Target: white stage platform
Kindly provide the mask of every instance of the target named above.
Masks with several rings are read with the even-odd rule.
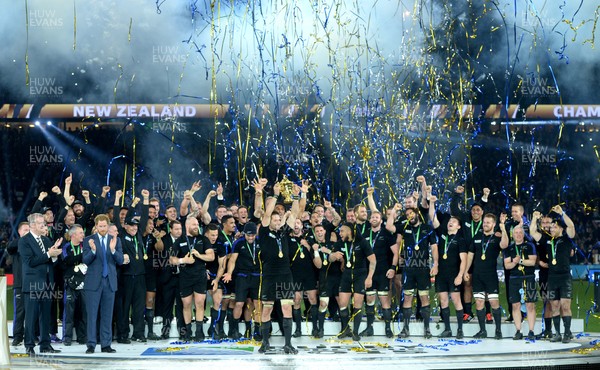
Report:
[[[548,368],[549,366],[600,363],[600,351],[583,354],[571,352],[589,344],[591,337],[579,338],[568,344],[544,342],[514,341],[510,339],[496,340],[492,339],[476,340],[469,339],[461,341],[416,338],[402,341],[380,337],[375,337],[359,342],[332,340],[318,340],[307,337],[293,339],[293,344],[300,350],[298,355],[286,355],[281,352],[284,338],[276,336],[270,340],[275,349],[268,354],[258,354],[258,343],[243,342],[201,343],[179,344],[166,340],[139,344],[112,344],[117,353],[111,354],[101,353],[98,346],[94,355],[85,355],[86,345],[63,346],[55,343],[54,348],[63,351],[55,355],[39,355],[32,358],[24,356],[24,346],[11,347],[12,363],[10,368],[25,369],[44,369],[49,368],[72,369],[172,369],[182,366],[206,369],[217,368],[250,370],[274,367],[288,369],[301,368],[305,369],[326,368],[345,369],[378,368],[439,368],[464,368],[499,367]]]
[[[491,339],[477,340],[466,336],[461,342],[454,339],[422,339],[422,323],[412,322],[411,327],[411,337],[407,339],[389,339],[382,336],[366,337],[360,341],[340,340],[332,336],[321,339],[316,339],[306,336],[291,339],[299,351],[298,355],[285,355],[281,350],[284,340],[275,323],[271,345],[275,348],[267,354],[258,354],[259,343],[246,340],[235,343],[229,339],[222,342],[182,343],[174,339],[127,344],[113,342],[112,346],[117,352],[113,354],[101,353],[98,345],[95,354],[85,355],[86,346],[77,344],[67,347],[59,343],[52,345],[63,352],[55,355],[42,354],[32,358],[25,356],[25,346],[11,347],[11,369],[119,369],[159,369],[163,370],[190,366],[200,369],[222,368],[247,370],[269,368],[337,369],[388,368],[437,368],[441,369],[500,368],[546,368],[559,365],[598,368],[600,364],[600,347],[592,348],[594,344],[600,342],[600,334],[585,335],[575,339],[570,344],[554,343],[545,340],[529,341],[512,341],[511,324],[503,323],[504,340]],[[465,334],[475,332],[479,326],[475,323],[465,324]],[[340,323],[327,322],[327,332],[337,332]],[[583,326],[582,320],[574,320],[574,335],[580,331],[576,325]],[[431,323],[432,333],[440,333],[436,323]],[[376,331],[383,330],[383,323],[376,322]],[[488,334],[493,335],[493,325],[488,325]],[[309,332],[304,324],[303,333]],[[585,348],[590,349],[588,353],[582,353]]]

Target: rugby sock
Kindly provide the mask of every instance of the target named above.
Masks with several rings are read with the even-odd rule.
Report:
[[[376,306],[367,304],[366,308],[367,326],[368,327],[372,327],[373,324],[375,319],[375,307]]]
[[[463,324],[463,319],[464,311],[462,310],[457,310],[456,313],[457,317],[457,321],[458,329],[461,330],[462,330]]]
[[[285,345],[287,346],[291,346],[292,328],[292,318],[283,318],[283,328],[285,339]]]
[[[485,323],[486,320],[485,315],[485,310],[478,310],[480,309],[476,310],[477,317],[480,328],[480,331],[484,331],[486,330]]]
[[[444,308],[442,308],[441,312],[441,316],[443,320],[445,329],[445,331],[449,331],[451,330],[450,325],[450,308],[448,307]]]
[[[357,334],[358,334],[360,327],[360,326],[362,319],[362,309],[360,308],[354,308],[353,311],[354,320],[353,323],[353,332]]]
[[[430,306],[428,305],[426,306],[422,306],[420,312],[423,319],[425,329],[428,329],[429,327],[430,315]]]
[[[494,320],[496,328],[496,331],[500,331],[501,329],[501,309],[499,308],[495,308],[497,309],[492,309],[492,313]]]
[[[552,319],[554,324],[555,330],[557,334],[560,334],[560,315],[556,315],[558,316],[553,316]]]

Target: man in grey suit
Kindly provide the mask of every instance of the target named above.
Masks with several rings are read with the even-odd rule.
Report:
[[[40,335],[40,353],[56,353],[61,351],[53,349],[50,343],[49,330],[51,303],[54,292],[54,265],[62,251],[60,247],[62,237],[52,245],[51,240],[46,236],[47,230],[43,215],[38,213],[33,213],[28,218],[30,232],[19,239],[18,250],[21,257],[23,278],[22,287],[25,305],[25,341],[26,353],[30,356],[35,356],[35,328],[39,323]]]
[[[96,326],[98,315],[100,309],[100,336],[101,352],[112,353],[117,352],[111,348],[112,336],[112,317],[115,294],[117,287],[117,277],[116,266],[125,263],[120,240],[108,234],[109,220],[108,216],[103,213],[95,217],[95,227],[98,232],[84,239],[83,254],[83,261],[88,267],[84,284],[86,295],[85,301],[87,312],[87,336],[88,340],[86,354],[94,354],[97,339]]]

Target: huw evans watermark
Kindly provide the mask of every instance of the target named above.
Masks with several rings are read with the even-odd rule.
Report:
[[[57,154],[55,146],[34,146],[29,146],[29,164],[62,164],[64,159],[62,154]]]
[[[553,164],[557,162],[557,157],[555,153],[549,150],[548,146],[541,146],[537,145],[533,147],[526,147],[522,148],[521,155],[521,159],[522,163],[527,164],[532,164],[536,163],[541,164]]]

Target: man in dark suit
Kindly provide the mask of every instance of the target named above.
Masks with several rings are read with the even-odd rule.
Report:
[[[13,240],[8,244],[7,251],[13,258],[13,263],[12,261],[14,279],[13,286],[14,300],[13,305],[14,309],[13,326],[13,339],[12,346],[18,346],[23,342],[24,336],[24,322],[25,318],[24,299],[22,293],[22,264],[18,249],[18,245],[19,239],[30,232],[29,226],[29,222],[20,222],[17,229],[18,234],[17,238]]]
[[[46,236],[47,230],[43,215],[35,212],[28,217],[30,232],[19,239],[18,249],[22,259],[22,269],[23,277],[22,288],[25,300],[25,341],[26,353],[31,356],[35,356],[35,328],[39,323],[40,335],[40,353],[59,353],[50,344],[49,327],[52,296],[54,295],[54,265],[62,251],[60,248],[62,237],[53,244],[50,239]]]
[[[116,266],[125,263],[120,240],[108,234],[109,220],[107,215],[102,214],[95,217],[95,227],[98,232],[84,239],[83,254],[83,261],[88,267],[84,283],[85,301],[87,312],[87,354],[94,353],[97,337],[96,324],[100,308],[100,341],[102,352],[111,353],[117,352],[111,348],[112,336],[112,317],[115,294],[117,287],[117,277]]]

